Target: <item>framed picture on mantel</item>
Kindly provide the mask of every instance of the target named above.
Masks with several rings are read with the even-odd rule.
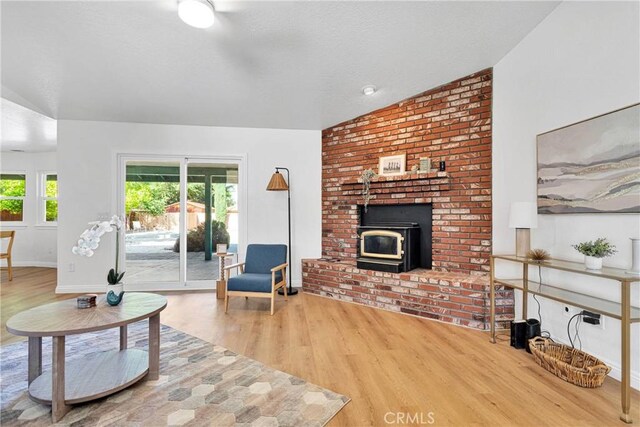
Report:
[[[380,157],[379,162],[379,169],[378,174],[382,176],[388,176],[401,175],[405,173],[406,161],[406,153],[403,153],[390,156]]]

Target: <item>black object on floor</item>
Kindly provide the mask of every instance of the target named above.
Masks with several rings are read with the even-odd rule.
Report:
[[[286,289],[287,291],[287,295],[294,295],[298,294],[298,289],[294,288],[290,286],[291,287],[286,288]],[[281,288],[277,290],[279,295],[283,295],[284,294],[284,290],[285,288]]]
[[[510,342],[511,346],[517,349],[524,349],[527,345],[526,334],[527,324],[525,320],[516,320],[510,322]]]
[[[541,325],[538,319],[531,318],[526,320],[526,343],[527,343],[525,347],[527,352],[531,354],[531,351],[528,344],[529,340],[536,337],[541,336]]]

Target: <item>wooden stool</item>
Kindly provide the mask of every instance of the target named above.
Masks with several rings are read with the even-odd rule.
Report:
[[[226,288],[225,265],[225,258],[229,256],[234,256],[234,253],[218,253],[214,254],[219,258],[219,279],[216,283],[216,299],[225,299]]]

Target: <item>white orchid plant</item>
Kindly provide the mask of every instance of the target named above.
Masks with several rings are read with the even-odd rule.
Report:
[[[116,230],[116,241],[115,264],[115,268],[110,269],[107,278],[109,285],[117,285],[122,279],[126,272],[119,273],[119,245],[120,231],[124,224],[122,218],[114,214],[110,221],[96,221],[88,223],[91,227],[81,234],[77,244],[72,248],[72,252],[77,255],[91,257],[98,248],[102,237],[105,234]]]

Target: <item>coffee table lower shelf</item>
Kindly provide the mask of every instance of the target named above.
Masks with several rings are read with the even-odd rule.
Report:
[[[148,372],[148,364],[149,356],[147,352],[139,349],[127,349],[108,351],[94,354],[78,359],[66,361],[65,366],[65,404],[76,404],[104,397],[119,391],[133,384],[143,378]],[[46,404],[51,404],[52,398],[52,370],[46,370],[29,385],[29,395],[35,401]]]

